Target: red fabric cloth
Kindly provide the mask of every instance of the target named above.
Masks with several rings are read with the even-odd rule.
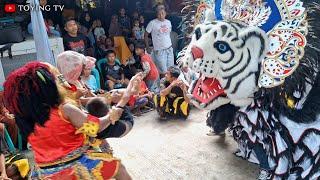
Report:
[[[149,92],[148,88],[145,82],[143,80],[140,85],[140,94],[145,94]]]
[[[139,95],[143,95],[148,93],[148,89],[146,84],[143,80],[140,85],[140,90]],[[134,107],[135,103],[137,99],[136,96],[131,96],[128,102],[128,104],[130,107]]]
[[[28,137],[28,141],[31,145],[35,156],[35,161],[40,164],[45,163],[54,162],[54,161],[66,156],[68,154],[84,145],[85,138],[83,134],[75,134],[76,128],[68,121],[63,118],[58,108],[56,108],[51,110],[49,120],[45,123],[44,127],[37,125],[35,127],[35,131]]]
[[[157,68],[150,55],[146,54],[145,54],[141,56],[141,63],[148,63],[150,66],[150,71],[148,75],[146,76],[145,80],[157,80],[159,76],[159,73]]]

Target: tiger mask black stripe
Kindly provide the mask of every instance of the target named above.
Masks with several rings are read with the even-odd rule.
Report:
[[[232,22],[222,22],[212,21],[212,23],[199,24],[195,29],[195,32],[187,49],[183,57],[181,58],[183,66],[188,66],[203,76],[196,82],[191,90],[193,102],[196,106],[212,110],[224,104],[230,103],[239,106],[249,105],[252,101],[254,92],[257,90],[257,79],[256,74],[258,74],[261,60],[265,57],[268,45],[268,39],[264,31],[258,28],[245,26]]]

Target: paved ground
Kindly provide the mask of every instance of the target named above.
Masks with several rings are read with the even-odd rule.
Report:
[[[202,111],[194,110],[187,121],[177,120],[172,120],[168,122],[162,122],[157,119],[157,114],[153,112],[145,114],[141,117],[136,119],[134,128],[127,136],[121,139],[113,139],[109,141],[114,150],[116,156],[120,158],[134,179],[139,180],[175,180],[179,179],[194,180],[242,180],[255,179],[258,173],[257,166],[249,163],[236,157],[232,154],[236,149],[236,145],[231,137],[222,138],[205,136],[208,129],[205,124],[206,112]]]

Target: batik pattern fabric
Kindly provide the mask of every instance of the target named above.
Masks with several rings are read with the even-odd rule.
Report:
[[[63,179],[78,180],[88,180],[95,179],[99,180],[110,179],[114,178],[118,171],[120,163],[120,161],[112,156],[111,154],[98,152],[92,152],[88,151],[84,153],[79,157],[73,160],[65,163],[61,163],[60,165],[38,168],[34,171],[32,175],[32,179],[44,179],[59,180]],[[82,152],[77,152],[80,153]]]
[[[96,137],[99,129],[99,119],[93,116],[89,115],[86,121],[81,128],[77,129],[68,121],[64,118],[59,108],[51,110],[50,119],[45,123],[44,127],[36,126],[35,131],[37,133],[33,133],[28,137],[28,141],[31,145],[35,156],[36,167],[32,175],[32,179],[50,179],[54,180],[67,179],[89,179],[111,179],[117,174],[120,164],[120,160],[113,157],[113,155],[108,153],[99,152],[94,149],[91,139]]]
[[[238,143],[239,151],[235,154],[253,163],[259,164],[259,156],[262,154],[257,154],[254,150],[255,147],[259,146],[263,147],[263,151],[268,158],[268,163],[273,175],[273,179],[315,179],[319,178],[319,171],[320,143],[318,140],[320,136],[320,122],[319,120],[309,125],[304,125],[300,123],[295,123],[291,120],[285,117],[278,117],[269,111],[261,110],[258,103],[254,103],[247,108],[243,108],[237,112],[234,125],[231,129],[234,137]]]

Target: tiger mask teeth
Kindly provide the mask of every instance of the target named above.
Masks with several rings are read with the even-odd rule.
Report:
[[[213,102],[216,98],[221,97],[226,97],[226,93],[225,95],[224,90],[221,86],[219,82],[216,78],[208,78],[203,75],[196,82],[192,91],[193,99],[195,100],[204,106],[205,106]]]

